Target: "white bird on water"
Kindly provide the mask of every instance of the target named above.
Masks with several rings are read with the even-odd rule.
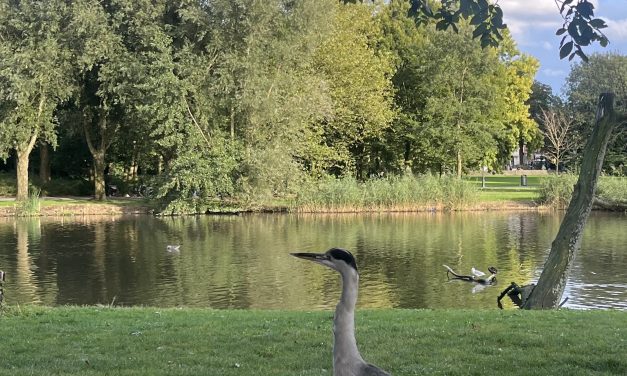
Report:
[[[180,251],[180,245],[167,245],[166,250],[169,252],[176,252]]]
[[[328,267],[340,273],[342,281],[342,291],[340,300],[336,307],[333,329],[334,336],[333,357],[333,376],[390,376],[390,374],[375,366],[365,362],[358,350],[355,335],[354,318],[358,292],[359,276],[355,260],[352,254],[344,249],[333,248],[324,253],[291,253],[296,257],[315,262]]]

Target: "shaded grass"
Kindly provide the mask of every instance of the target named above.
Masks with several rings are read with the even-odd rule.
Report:
[[[93,183],[83,179],[73,179],[56,177],[48,182],[42,182],[37,175],[31,174],[29,177],[29,185],[40,189],[42,196],[89,196],[93,190]],[[16,195],[17,187],[16,177],[14,172],[0,172],[0,197],[12,197]]]
[[[324,311],[309,312],[136,308],[79,307],[44,308],[30,307],[19,309],[12,306],[0,316],[0,375],[225,375],[331,375],[332,312]],[[627,375],[626,341],[627,313],[618,311],[568,311],[428,310],[371,310],[357,312],[357,339],[365,359],[397,375],[468,375],[491,374],[524,375]]]

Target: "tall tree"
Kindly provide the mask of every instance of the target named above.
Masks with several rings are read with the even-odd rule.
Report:
[[[378,19],[373,16],[374,9],[370,5],[360,4],[335,4],[336,11],[331,22],[333,29],[331,36],[321,44],[315,56],[315,64],[328,88],[332,103],[332,113],[325,119],[324,126],[326,141],[337,153],[341,165],[355,169],[356,178],[362,179],[368,171],[369,160],[372,155],[372,142],[381,136],[384,129],[388,127],[394,115],[392,108],[392,89],[390,78],[393,72],[393,66],[388,52],[378,47],[383,37],[381,26]]]
[[[37,1],[1,1],[0,6],[0,156],[6,157],[9,150],[14,150],[17,160],[17,200],[25,200],[28,195],[28,182],[29,156],[38,140],[46,141],[54,145],[56,141],[55,128],[57,124],[55,113],[56,106],[69,97],[72,87],[70,80],[70,54],[64,41],[68,36],[66,19],[67,9],[64,1],[41,2]]]
[[[525,164],[525,149],[529,152],[540,145],[542,137],[537,124],[530,116],[530,110],[528,101],[532,91],[532,87],[539,64],[535,58],[520,53],[516,47],[508,32],[505,32],[505,37],[499,48],[501,52],[501,59],[507,70],[506,106],[504,108],[506,129],[501,143],[500,152],[501,161],[510,156],[513,150],[518,149],[520,165]]]
[[[616,106],[617,111],[625,111],[627,105],[621,98],[627,98],[627,56],[615,53],[608,53],[604,54],[594,54],[589,57],[588,63],[579,62],[574,64],[567,78],[566,85],[567,101],[576,122],[575,130],[581,138],[586,139],[591,135],[595,122],[594,116],[599,93],[608,92],[615,93],[618,99]],[[617,128],[611,137],[604,164],[604,171],[612,173],[624,174],[627,163],[627,132],[623,129]],[[624,166],[622,172],[620,166]]]
[[[432,85],[425,85],[426,92],[422,94],[427,98],[423,117],[429,129],[428,134],[435,147],[431,158],[439,163],[444,169],[448,168],[461,177],[464,167],[473,167],[495,161],[498,151],[496,140],[497,135],[502,132],[504,126],[502,109],[507,85],[505,68],[500,62],[497,50],[492,48],[484,49],[472,41],[471,31],[467,28],[461,28],[459,33],[431,31],[430,44],[425,50],[424,56],[427,67],[425,78]]]

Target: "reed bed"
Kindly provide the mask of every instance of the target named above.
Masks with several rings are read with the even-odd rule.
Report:
[[[540,201],[544,204],[556,208],[565,208],[570,202],[578,176],[571,174],[563,174],[561,175],[553,175],[542,181],[540,188]],[[599,178],[596,194],[599,198],[610,202],[623,203],[627,202],[627,178],[623,177],[611,177],[603,176]]]
[[[328,178],[319,182],[300,192],[290,204],[290,210],[298,212],[360,212],[383,211],[418,211],[441,210],[459,210],[470,206],[478,201],[479,189],[471,182],[453,177],[439,177],[431,175],[423,175],[417,176],[408,175],[374,179],[361,182],[349,177],[343,178]]]

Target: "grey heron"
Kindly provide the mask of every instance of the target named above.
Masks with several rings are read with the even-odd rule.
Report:
[[[336,307],[333,328],[334,337],[333,356],[333,376],[390,376],[390,374],[375,366],[365,362],[358,350],[355,335],[354,317],[358,293],[359,276],[355,259],[351,253],[341,248],[333,248],[324,253],[290,253],[296,257],[315,262],[328,267],[340,273],[342,282],[342,290],[340,300]]]

